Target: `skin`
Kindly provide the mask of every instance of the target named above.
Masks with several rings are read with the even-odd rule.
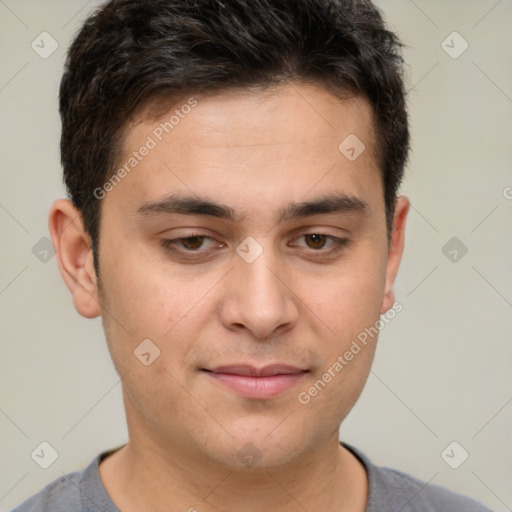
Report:
[[[365,511],[369,483],[363,465],[338,442],[338,428],[355,403],[368,377],[378,337],[374,337],[307,405],[299,402],[298,393],[308,390],[366,328],[373,326],[395,301],[393,286],[402,255],[409,201],[404,195],[397,199],[391,241],[387,239],[382,177],[377,167],[371,106],[361,97],[342,101],[320,87],[295,84],[260,92],[226,93],[197,98],[198,104],[101,202],[99,257],[101,288],[94,272],[90,240],[69,200],[57,200],[51,208],[49,224],[61,271],[79,313],[88,319],[101,315],[111,355],[122,384],[130,442],[101,463],[99,475],[116,506],[124,511],[301,511],[306,510]],[[280,362],[307,370],[295,386],[270,399],[250,399],[222,385],[201,369],[238,362],[259,367]],[[159,201],[170,194],[201,196],[225,204],[246,217],[235,222],[205,216],[162,213],[136,213],[142,204]],[[290,203],[315,199],[334,192],[360,198],[368,205],[366,212],[328,213],[276,222],[277,212]],[[130,127],[124,145],[125,157],[141,146],[160,121],[140,119]],[[356,134],[367,149],[352,163],[337,148],[348,134]],[[247,263],[235,250],[248,235],[254,238],[264,251],[253,263]],[[147,367],[132,352],[147,337],[160,349],[160,356]],[[197,231],[211,238],[186,240],[179,247],[188,253],[181,257],[159,245],[162,239],[189,238]],[[262,457],[250,468],[236,455],[248,443],[252,443]],[[315,232],[349,240],[337,252],[332,238],[310,238]],[[192,250],[205,251],[204,255],[192,260]]]

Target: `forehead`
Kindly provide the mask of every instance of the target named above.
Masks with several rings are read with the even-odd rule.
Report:
[[[138,110],[126,134],[124,145],[125,149],[131,148],[139,137],[150,132],[160,142],[161,137],[170,140],[169,134],[177,143],[185,141],[205,146],[205,136],[209,142],[223,144],[229,147],[253,147],[258,145],[269,146],[288,142],[293,144],[300,140],[317,140],[323,138],[338,138],[345,132],[352,130],[358,132],[369,147],[374,141],[374,116],[369,102],[362,97],[346,94],[336,97],[322,86],[307,84],[288,84],[265,88],[252,88],[199,95],[185,95],[173,102],[153,101]],[[286,128],[277,140],[275,130],[284,124]],[[229,131],[229,140],[225,139]],[[194,131],[186,129],[192,127]]]
[[[129,172],[111,196],[125,194],[125,198],[134,208],[145,202],[177,192],[201,196],[214,196],[248,214],[253,206],[277,203],[276,209],[282,207],[282,199],[296,200],[308,193],[341,186],[349,195],[356,196],[373,189],[380,190],[382,180],[377,166],[376,147],[372,109],[367,101],[357,96],[341,100],[321,87],[289,84],[262,91],[247,90],[204,96],[185,96],[164,114],[158,117],[142,115],[127,130],[117,168],[125,167]]]

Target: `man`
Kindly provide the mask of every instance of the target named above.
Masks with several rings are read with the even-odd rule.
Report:
[[[317,511],[487,511],[475,501],[393,470],[377,467],[358,449],[339,442],[338,428],[362,392],[375,352],[380,315],[397,314],[393,285],[402,255],[409,200],[397,195],[408,153],[409,137],[399,43],[369,0],[281,0],[113,0],[88,19],[70,48],[60,91],[62,165],[71,200],[58,200],[51,208],[49,223],[60,269],[78,312],[89,319],[101,315],[111,356],[121,380],[130,441],[126,445],[97,456],[86,470],[61,477],[15,511]]]

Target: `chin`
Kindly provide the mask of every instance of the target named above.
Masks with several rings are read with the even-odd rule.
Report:
[[[262,469],[269,470],[278,469],[291,463],[299,457],[307,445],[307,437],[303,438],[297,429],[286,428],[275,421],[270,425],[267,421],[257,426],[252,422],[252,428],[238,429],[229,430],[233,437],[223,446],[219,446],[214,453],[208,454],[219,462],[232,468],[253,470]]]

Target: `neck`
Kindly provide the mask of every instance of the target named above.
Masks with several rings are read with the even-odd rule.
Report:
[[[321,447],[294,463],[281,468],[233,468],[220,466],[213,461],[191,457],[190,452],[179,445],[159,444],[147,438],[132,438],[128,444],[103,461],[100,466],[100,475],[107,492],[118,508],[124,512],[170,510],[196,512],[267,512],[273,510],[288,512],[311,510],[365,512],[368,490],[367,476],[363,466],[350,452],[339,444],[337,430]]]

